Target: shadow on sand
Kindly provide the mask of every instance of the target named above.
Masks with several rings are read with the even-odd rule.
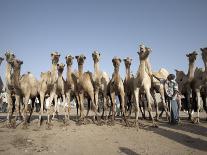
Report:
[[[128,148],[124,147],[119,147],[120,151],[125,154],[128,155],[139,155],[139,154]]]

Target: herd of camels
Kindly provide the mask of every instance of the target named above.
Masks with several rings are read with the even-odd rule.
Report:
[[[8,112],[7,117],[8,125],[10,125],[14,115],[14,120],[23,119],[24,125],[27,125],[33,112],[34,104],[30,104],[27,104],[31,98],[32,103],[34,103],[37,96],[38,97],[41,105],[38,124],[41,125],[44,108],[45,99],[46,95],[49,95],[49,106],[47,109],[47,123],[51,124],[51,117],[58,113],[58,108],[57,99],[61,97],[64,104],[64,114],[66,122],[70,120],[70,103],[72,99],[75,99],[77,106],[77,111],[80,110],[80,114],[79,121],[84,121],[88,114],[91,108],[93,112],[92,118],[94,122],[99,121],[98,104],[100,97],[103,102],[102,118],[106,120],[112,111],[110,122],[114,125],[115,115],[116,96],[118,96],[121,106],[122,118],[127,125],[129,125],[128,118],[131,114],[132,108],[134,105],[135,117],[134,125],[139,126],[138,120],[139,112],[140,97],[145,94],[147,102],[149,115],[152,121],[153,126],[157,126],[155,120],[159,119],[158,108],[158,104],[155,97],[155,93],[159,93],[161,97],[161,102],[167,118],[169,118],[169,110],[166,101],[164,86],[164,81],[166,80],[169,73],[166,69],[162,68],[157,72],[153,72],[150,65],[149,56],[152,50],[144,45],[139,46],[138,54],[140,62],[136,75],[132,75],[130,69],[132,59],[128,57],[123,60],[125,65],[126,71],[125,79],[123,81],[119,72],[120,65],[122,60],[118,57],[114,57],[112,60],[114,70],[111,80],[107,73],[100,70],[99,63],[101,55],[98,51],[93,51],[92,56],[94,63],[94,73],[90,72],[84,72],[83,68],[86,57],[82,54],[78,56],[74,56],[78,64],[78,71],[74,71],[72,67],[74,59],[70,54],[65,57],[67,68],[66,80],[63,76],[63,72],[65,64],[59,62],[60,54],[57,52],[51,52],[51,58],[52,66],[50,71],[45,72],[41,72],[40,80],[38,80],[29,72],[25,74],[21,75],[21,66],[23,62],[16,58],[15,54],[10,51],[5,52],[6,64],[6,81],[5,86],[7,95],[8,107]],[[195,62],[198,54],[195,51],[186,55],[189,62],[189,69],[187,75],[182,71],[176,70],[176,80],[178,84],[180,94],[184,96],[186,101],[189,115],[189,118],[195,122],[199,123],[199,113],[201,106],[201,98],[203,101],[203,107],[207,113],[206,101],[207,103],[207,48],[201,48],[201,53],[205,68],[205,69],[195,67]],[[86,115],[84,113],[84,99],[88,99],[88,107]],[[192,110],[195,104],[197,107],[197,117],[192,117]],[[155,104],[156,114],[155,119],[152,113],[152,105]],[[0,65],[5,58],[0,57]],[[0,93],[3,88],[3,83],[0,86]]]

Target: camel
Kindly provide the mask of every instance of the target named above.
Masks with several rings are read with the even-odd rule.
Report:
[[[67,69],[66,87],[65,92],[66,92],[67,104],[65,104],[65,120],[68,120],[69,122],[70,107],[71,109],[70,104],[71,98],[76,99],[76,103],[78,103],[77,97],[78,99],[77,86],[77,76],[72,70],[73,61],[74,57],[70,55],[68,55],[64,58],[66,59]],[[77,107],[77,117],[78,115],[78,105]]]
[[[148,111],[152,120],[152,122],[155,127],[157,126],[154,121],[154,119],[152,113],[152,109],[151,104],[155,102],[154,101],[152,97],[150,92],[151,86],[151,78],[149,72],[147,70],[146,65],[146,61],[151,51],[152,50],[145,50],[145,48],[140,47],[140,52],[137,52],[139,56],[140,62],[140,64],[138,69],[137,74],[134,80],[134,88],[135,106],[135,126],[139,125],[138,124],[138,120],[139,110],[138,105],[139,107],[139,100],[140,90],[143,88],[146,94],[148,105]]]
[[[153,98],[156,109],[156,120],[158,120],[160,115],[160,118],[163,112],[163,110],[159,116],[158,113],[158,103],[157,103],[155,95],[157,91],[160,94],[162,103],[163,105],[163,109],[166,113],[167,120],[169,118],[168,109],[168,108],[165,101],[164,84],[165,80],[166,80],[169,73],[165,68],[161,68],[158,72],[153,72],[151,66],[150,62],[149,57],[148,57],[145,62],[146,64],[146,70],[147,72],[151,78],[152,85],[151,86],[151,94]],[[152,51],[152,49],[147,47],[144,46],[146,45],[141,44],[140,47],[143,51]],[[145,118],[145,114],[141,111],[142,114]],[[142,93],[144,93],[143,91]]]
[[[201,96],[203,101],[203,107],[207,114],[207,48],[200,48],[200,49],[202,52],[202,58],[204,63],[205,69],[205,74],[202,74],[205,76],[204,81],[204,86],[200,89],[204,90],[201,92]],[[207,121],[207,118],[206,119]]]
[[[185,100],[187,104],[187,107],[189,115],[189,119],[193,119],[192,118],[191,114],[192,106],[190,99],[192,95],[192,91],[195,92],[195,90],[194,88],[199,84],[195,84],[196,81],[194,77],[195,69],[195,62],[197,57],[197,53],[195,51],[193,52],[185,55],[188,57],[189,65],[188,73],[187,75],[182,71],[175,70],[176,72],[176,81],[178,84],[178,88],[182,95],[183,94],[185,96]]]
[[[48,94],[50,95],[49,103],[49,107],[50,109],[51,105],[52,102],[54,98],[55,100],[55,110],[56,108],[57,102],[56,87],[55,82],[57,81],[58,75],[57,69],[57,65],[59,61],[60,54],[57,52],[52,52],[51,55],[52,64],[52,68],[51,71],[45,73],[41,73],[41,79],[39,85],[39,91],[40,97],[41,109],[39,115],[39,126],[41,123],[41,121],[44,110],[44,105],[45,95]],[[50,111],[48,108],[48,123],[50,123]]]
[[[24,75],[20,76],[21,66],[23,63],[23,62],[17,59],[13,59],[13,61],[11,62],[14,72],[14,80],[15,96],[16,102],[15,100],[16,111],[18,115],[20,113],[19,109],[20,105],[20,101],[23,100],[24,104],[23,115],[24,121],[24,125],[26,125],[30,120],[30,118],[32,114],[36,97],[38,97],[38,84],[39,84],[35,77],[29,72],[26,74],[22,74]],[[28,106],[29,100],[30,98],[32,101],[29,119],[27,116],[27,111],[29,110]],[[24,97],[24,101],[23,99]]]
[[[133,100],[133,83],[134,77],[135,76],[131,75],[131,70],[130,70],[132,59],[128,57],[124,59],[123,58],[125,65],[126,73],[124,81],[124,85],[125,99],[125,106],[127,106],[128,107],[129,113],[128,117],[130,117],[131,113],[132,106]]]
[[[104,72],[100,71],[99,64],[101,54],[97,51],[95,51],[92,53],[92,57],[94,62],[94,82],[95,98],[95,102],[96,100],[98,104],[99,94],[103,97],[103,110],[102,117],[105,118],[106,118],[105,116],[105,112],[107,109],[109,105],[109,99],[107,93],[107,88],[109,81],[109,77],[106,72]]]
[[[94,112],[93,121],[95,121],[95,116],[98,116],[97,111],[97,102],[95,102],[94,95],[94,89],[93,84],[92,73],[88,72],[83,73],[83,65],[86,58],[83,54],[82,55],[76,56],[74,57],[77,59],[78,67],[78,81],[77,85],[78,91],[77,89],[78,95],[78,102],[80,110],[80,120],[84,119],[85,117],[83,112],[84,110],[84,106],[83,102],[84,98],[84,94],[86,94],[90,99],[92,103],[92,109]]]
[[[11,118],[13,114],[14,104],[12,95],[13,97],[14,93],[14,86],[13,84],[14,80],[13,76],[13,72],[11,64],[12,60],[16,57],[15,54],[10,51],[7,51],[5,54],[7,64],[6,65],[6,70],[5,74],[6,78],[6,90],[7,94],[8,110],[7,119],[8,125],[11,125]]]
[[[2,92],[3,88],[3,82],[0,76],[0,94]],[[1,64],[4,59],[5,58],[0,57],[0,66]]]
[[[114,72],[112,76],[112,78],[109,83],[110,94],[111,102],[112,106],[111,104],[112,112],[112,117],[111,121],[112,125],[114,124],[115,116],[115,100],[117,94],[120,102],[121,110],[123,114],[123,118],[127,126],[128,126],[128,122],[126,118],[125,109],[125,97],[124,86],[123,82],[119,73],[119,69],[121,61],[122,60],[118,57],[114,57],[112,60],[112,61],[114,68]]]

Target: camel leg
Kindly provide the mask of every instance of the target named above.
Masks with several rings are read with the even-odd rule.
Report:
[[[65,117],[65,121],[68,120],[69,122],[70,109],[71,105],[70,104],[70,97],[71,91],[69,91],[66,93],[67,103],[64,104]]]
[[[39,114],[39,123],[38,123],[40,127],[41,123],[41,122],[44,110],[44,99],[45,93],[41,92],[40,95],[40,100],[41,108]]]
[[[86,100],[88,101],[88,105],[87,110],[86,117],[88,117],[90,109],[91,109],[90,103],[91,99],[89,98]]]
[[[121,92],[120,96],[119,97],[121,110],[123,114],[123,118],[126,124],[126,126],[129,126],[129,124],[126,118],[125,107],[125,103],[124,96],[125,98],[124,92]]]
[[[78,93],[75,94],[76,106],[76,121],[78,121],[78,110],[80,106],[80,102],[79,98]]]
[[[80,119],[84,119],[85,118],[84,113],[84,105],[83,101],[84,97],[83,95],[84,95],[82,91],[79,95],[80,105]]]
[[[34,108],[35,98],[32,98],[32,101],[30,107],[31,105],[30,112],[27,122],[30,123],[30,121],[32,114],[34,110]]]
[[[28,117],[27,118],[28,105],[29,99],[29,95],[27,96],[25,96],[24,103],[23,116],[24,114],[24,126],[27,127],[27,123]],[[29,92],[28,94],[30,94]]]
[[[168,112],[168,107],[165,101],[164,87],[161,87],[159,91],[160,93],[163,106],[164,110],[166,113],[166,119],[168,120],[170,116]]]
[[[7,121],[9,126],[11,124],[11,120],[13,108],[13,104],[12,97],[10,93],[7,93],[7,96],[8,108]]]
[[[200,122],[199,117],[200,119],[199,115],[200,109],[200,99],[201,101],[200,94],[200,90],[196,90],[197,106],[197,117],[196,122],[199,123]]]
[[[114,125],[115,117],[115,103],[116,105],[115,100],[115,92],[112,92],[111,95],[111,101],[112,107],[111,105],[112,111],[112,115],[111,122],[112,120],[112,125]]]
[[[57,97],[58,97],[55,93],[54,97],[54,101],[55,103],[53,115],[52,119],[56,118],[55,117],[56,114],[58,119],[59,117],[58,113],[59,109],[59,106],[57,101]]]
[[[97,121],[99,118],[98,117],[97,110],[98,106],[96,102],[95,104],[96,101],[94,99],[94,93],[92,92],[87,93],[89,94],[91,101],[92,104],[92,108],[94,112],[93,120],[95,121],[95,117],[97,117]]]
[[[151,94],[154,101],[155,108],[156,110],[156,114],[155,119],[158,120],[159,120],[158,111],[158,105],[155,95],[155,91],[153,89]]]
[[[50,115],[52,111],[51,106],[52,106],[52,102],[55,96],[55,93],[53,92],[50,93],[49,102],[49,106],[47,110],[47,121],[48,125],[50,122],[51,124]]]
[[[139,110],[139,90],[140,92],[139,88],[136,88],[134,91],[135,104],[134,102],[135,105],[135,123],[134,121],[135,126],[139,126],[138,122]]]
[[[152,114],[152,108],[151,103],[153,102],[152,99],[154,98],[151,97],[150,90],[147,88],[145,88],[145,90],[147,97],[148,107],[148,111],[152,120],[153,126],[156,127],[157,127],[156,122],[155,124],[154,118]]]
[[[21,112],[20,111],[20,95],[15,94],[15,121],[20,118],[17,117],[19,117]]]

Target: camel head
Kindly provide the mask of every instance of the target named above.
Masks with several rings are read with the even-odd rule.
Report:
[[[202,52],[202,58],[204,62],[207,62],[207,47],[205,48],[200,48],[200,49]]]
[[[175,69],[176,73],[176,79],[175,80],[178,84],[178,88],[181,93],[182,90],[184,85],[187,81],[188,80],[187,77],[183,71],[180,71]]]
[[[100,54],[101,55],[98,51],[94,51],[92,54],[93,61],[95,62],[99,62],[100,58]]]
[[[51,72],[49,71],[45,72],[41,72],[40,78],[41,76],[41,81],[45,81],[47,84],[51,84],[52,82],[51,76]]]
[[[23,63],[24,62],[18,59],[14,59],[10,62],[11,64],[13,69],[16,70],[20,70],[21,68],[21,66]]]
[[[51,54],[52,64],[57,64],[59,62],[60,54],[57,52],[52,52]]]
[[[187,58],[188,56],[189,62],[194,62],[196,60],[197,56],[198,55],[196,51],[193,51],[192,53],[186,54]]]
[[[66,64],[71,66],[73,63],[73,61],[74,57],[70,55],[68,55],[64,58],[66,59]]]
[[[0,57],[0,66],[1,64],[4,59],[5,58]]]
[[[86,58],[82,53],[81,55],[77,56],[74,57],[78,60],[77,61],[78,65],[83,65]]]
[[[65,65],[66,64],[61,63],[59,64],[57,64],[57,69],[59,73],[62,73],[64,69]]]
[[[6,51],[5,55],[7,63],[8,62],[9,63],[16,57],[14,53],[10,51]]]
[[[122,60],[118,57],[114,57],[112,60],[112,61],[114,68],[119,68],[121,61]]]
[[[128,68],[131,66],[132,59],[128,57],[124,59],[123,58],[125,65],[125,67]]]
[[[137,52],[140,58],[140,60],[146,60],[151,52],[151,50],[143,50],[145,51],[141,50],[139,51],[141,52]]]

